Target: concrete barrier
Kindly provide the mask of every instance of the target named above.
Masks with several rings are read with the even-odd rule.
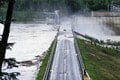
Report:
[[[73,31],[74,43],[77,55],[78,60],[80,65],[80,69],[82,73],[81,72],[82,76],[82,80],[91,80],[89,75],[86,69],[81,55],[80,50],[78,46],[78,44],[76,39],[76,35],[73,30],[72,33]]]
[[[90,16],[95,17],[120,17],[120,12],[100,12],[92,11],[92,15]]]

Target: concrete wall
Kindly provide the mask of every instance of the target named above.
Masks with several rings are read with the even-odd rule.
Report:
[[[95,17],[120,17],[120,12],[98,12],[92,11],[92,16]]]

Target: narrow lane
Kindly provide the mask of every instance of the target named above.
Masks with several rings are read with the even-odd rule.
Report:
[[[74,41],[73,36],[71,29],[66,29],[65,31],[65,28],[62,28],[59,33],[58,40],[58,41],[55,54],[52,66],[49,80],[82,80],[82,78],[80,66],[78,61],[77,56],[74,45]]]

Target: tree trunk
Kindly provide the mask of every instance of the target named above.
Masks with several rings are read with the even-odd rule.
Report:
[[[11,18],[12,20],[13,7],[15,0],[9,0],[7,12],[6,17],[6,21],[5,21],[3,33],[0,47],[0,76],[2,72],[2,64],[5,57],[6,49],[9,36],[10,30]]]

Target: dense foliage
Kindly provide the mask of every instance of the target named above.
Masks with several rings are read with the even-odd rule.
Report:
[[[91,10],[94,11],[99,10],[103,10],[105,11],[109,9],[109,5],[111,4],[111,1],[120,1],[120,0],[16,0],[16,2],[14,8],[14,13],[13,18],[14,18],[18,21],[26,21],[30,20],[34,18],[34,15],[40,15],[35,13],[38,12],[49,11],[60,10],[60,12],[64,14],[65,13],[71,13],[80,11],[83,12],[81,11],[86,12],[83,14],[87,14],[87,11]],[[1,7],[0,8],[0,19],[4,19],[5,15],[4,13],[6,12],[6,5],[5,5]],[[1,5],[3,3],[1,2],[0,2]],[[5,0],[1,0],[3,1]]]
[[[44,10],[51,10],[58,9],[62,10],[67,8],[68,10],[68,8],[73,11],[79,10],[80,8],[80,4],[81,6],[80,2],[81,4],[82,0],[17,0],[16,2],[15,9],[18,10],[29,10],[27,9],[32,10],[41,10],[39,11]]]
[[[18,21],[28,21],[34,18],[34,15],[39,15],[38,12],[49,11],[59,10],[63,13],[72,12],[77,12],[81,7],[82,0],[16,0],[14,8],[14,12],[13,17],[14,18]],[[4,6],[0,7],[0,20],[3,19],[1,20],[5,19],[5,14],[3,13],[6,13],[6,5],[2,5]]]
[[[110,6],[112,1],[118,1],[116,2],[120,1],[120,0],[83,0],[84,4],[91,10],[96,10],[94,11],[99,10],[108,10],[108,9]]]
[[[29,10],[27,9],[32,10],[49,10],[58,9],[62,10],[67,8],[68,9],[72,11],[73,12],[75,12],[81,9],[84,4],[84,7],[88,6],[87,7],[91,10],[107,10],[109,5],[111,4],[111,1],[120,1],[120,0],[16,0],[16,2],[15,9],[18,10]]]
[[[107,10],[108,6],[110,5],[111,1],[120,1],[120,0],[16,0],[15,6],[15,10],[19,11],[32,10],[45,11],[58,9],[62,10],[66,9],[67,10],[72,10],[70,11],[75,12],[79,10],[84,7],[87,7],[91,10]]]

